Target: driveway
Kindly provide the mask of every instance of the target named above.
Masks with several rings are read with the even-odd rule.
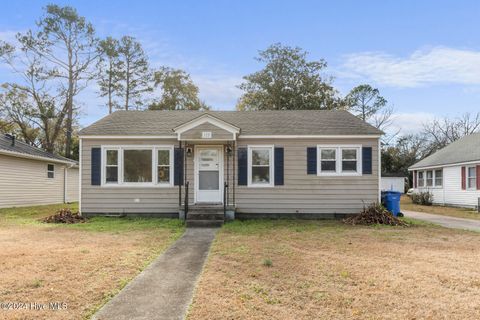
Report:
[[[94,315],[92,319],[105,320],[126,320],[183,319],[191,302],[197,279],[201,272],[212,242],[218,229],[202,228],[189,228],[181,238],[131,282],[116,296]]]
[[[445,216],[412,211],[402,211],[406,217],[412,218],[429,222],[449,228],[468,230],[480,232],[480,220],[476,220]]]

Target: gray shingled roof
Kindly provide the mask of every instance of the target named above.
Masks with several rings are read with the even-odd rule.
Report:
[[[17,154],[20,156],[27,156],[46,159],[45,160],[65,162],[69,162],[73,164],[79,164],[76,161],[57,155],[48,152],[30,145],[22,141],[15,139],[14,145],[12,145],[12,139],[10,135],[0,134],[0,152],[5,151],[10,154],[14,155]]]
[[[207,113],[240,128],[240,135],[378,135],[384,133],[346,111],[321,111],[210,111],[206,112],[196,111],[117,111],[105,117],[80,131],[80,135],[170,135],[175,136],[172,129],[201,115]]]
[[[466,136],[450,144],[422,160],[410,167],[410,169],[414,169],[426,167],[436,166],[474,161],[480,161],[480,132]]]

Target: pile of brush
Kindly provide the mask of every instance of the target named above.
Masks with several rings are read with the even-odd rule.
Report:
[[[86,218],[79,215],[79,213],[72,213],[71,209],[64,208],[56,212],[56,214],[49,216],[40,220],[45,223],[60,223],[67,224],[82,223],[86,221]]]
[[[343,220],[344,223],[352,225],[374,225],[378,224],[396,226],[409,226],[408,223],[399,219],[381,205],[382,204],[374,203],[364,209],[360,214],[352,216]]]

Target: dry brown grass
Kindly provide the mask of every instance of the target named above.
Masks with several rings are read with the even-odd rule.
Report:
[[[6,221],[0,220],[0,302],[44,303],[55,302],[65,302],[68,309],[58,311],[46,310],[42,311],[24,310],[0,310],[0,319],[79,319],[88,318],[92,313],[145,267],[146,263],[150,261],[178,237],[178,230],[166,228],[145,228],[141,230],[112,230],[108,221],[99,221],[92,223],[97,230],[102,223],[108,225],[107,231],[96,231],[88,230],[88,223],[84,224],[87,230],[81,230],[71,227],[43,225],[22,219],[20,225],[14,218]],[[15,216],[9,212],[10,216]]]
[[[453,230],[427,225],[415,225],[409,228],[345,226],[338,222],[260,221],[256,222],[235,222],[224,227],[216,238],[190,310],[189,319],[454,319],[480,319],[480,235],[475,233]]]
[[[413,204],[411,200],[408,196],[404,195],[401,199],[401,210],[405,210],[421,212],[455,217],[480,220],[480,214],[476,211],[472,209],[454,207],[440,206],[435,205],[429,206]]]

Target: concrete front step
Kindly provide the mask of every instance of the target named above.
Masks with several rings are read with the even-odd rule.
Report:
[[[224,220],[224,213],[222,212],[214,212],[216,213],[208,212],[188,212],[187,216],[187,220]]]
[[[202,228],[221,227],[224,223],[224,221],[222,220],[188,220],[187,218],[186,223],[187,228]]]

